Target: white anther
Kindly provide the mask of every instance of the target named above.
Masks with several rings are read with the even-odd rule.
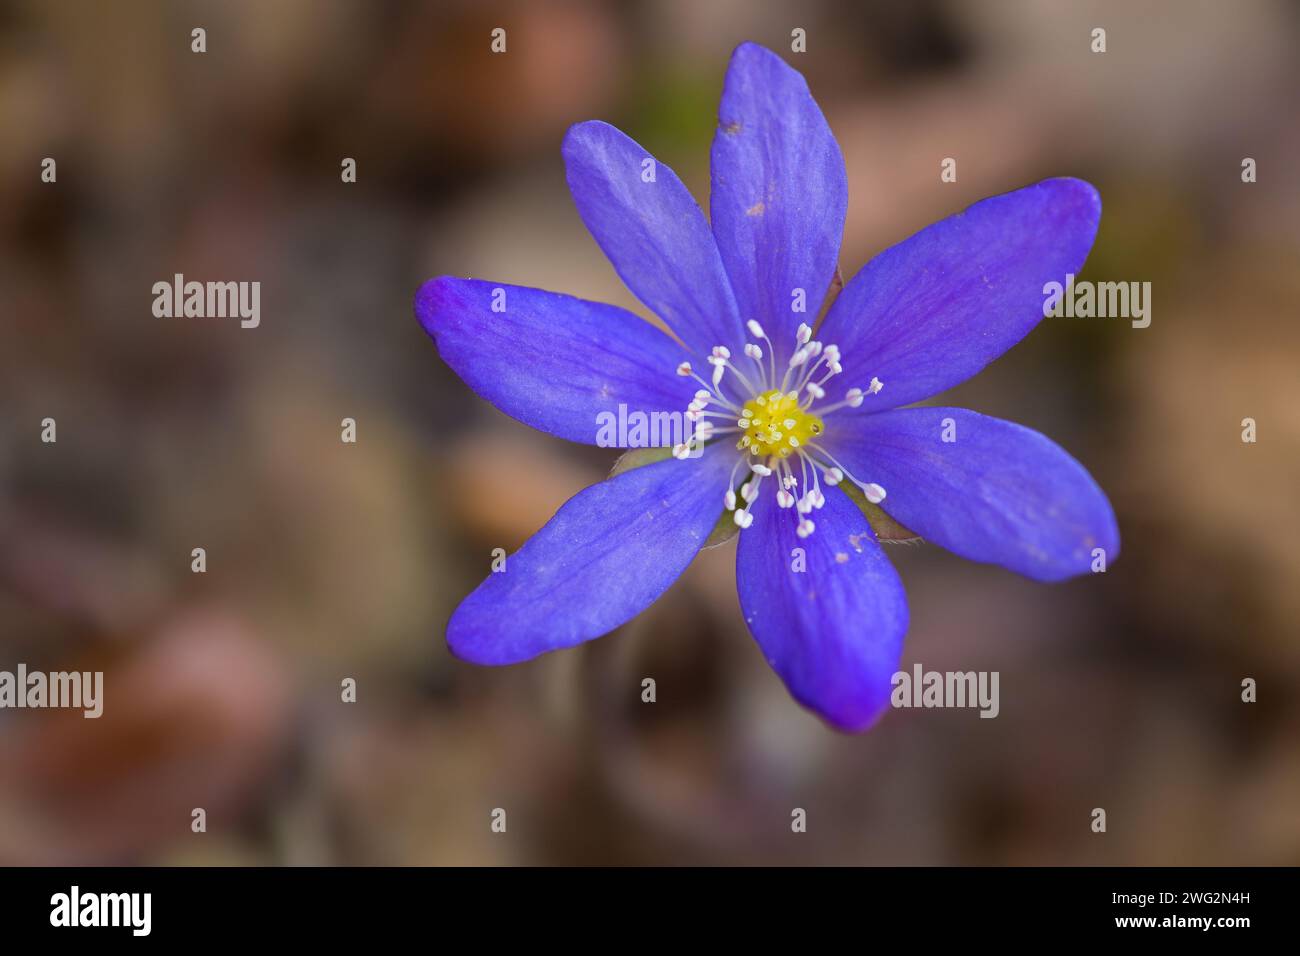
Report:
[[[807,514],[813,510],[813,506],[809,500],[809,495],[806,493],[798,499],[796,503],[797,510],[802,514]]]
[[[757,338],[762,339],[766,337],[763,329],[759,323],[755,320],[751,319],[747,321],[746,325],[751,334]]]
[[[848,405],[855,408],[861,406],[865,397],[862,389],[856,387],[851,389],[846,393],[845,400]]]
[[[795,368],[801,366],[807,362],[810,356],[809,350],[807,346],[803,346],[797,350],[791,357],[789,361],[789,368]]]
[[[713,400],[714,397],[712,393],[706,389],[699,389],[694,395],[694,399],[705,404],[706,405]]]
[[[672,455],[675,459],[684,460],[690,455],[690,445],[686,443],[682,443],[674,446],[672,450]]]
[[[680,376],[687,377],[692,374],[692,368],[689,361],[684,361],[677,366],[677,374]]]
[[[785,476],[782,481],[784,488],[789,489],[797,486],[797,479],[793,474]]]
[[[828,363],[839,363],[841,355],[837,345],[832,344],[825,347],[824,354]]]
[[[744,348],[744,352],[749,357],[756,360],[761,360],[763,357],[763,351],[759,346],[753,343],[747,343]]]
[[[815,529],[815,525],[813,521],[806,518],[799,522],[796,531],[797,535],[801,538],[806,538],[810,536]]]
[[[706,440],[711,437],[716,426],[712,421],[705,420],[697,424],[694,431],[695,437],[702,441]]]
[[[779,490],[776,497],[778,504],[782,509],[787,509],[793,506],[795,498],[788,490]]]
[[[728,489],[724,496],[724,505],[727,510],[733,510],[736,506],[736,495],[733,489]]]
[[[884,500],[886,496],[886,492],[884,488],[878,484],[874,483],[866,483],[861,487],[869,502],[875,504]]]
[[[714,347],[712,350],[712,357],[716,359],[726,360],[730,358],[731,356],[730,350],[724,346],[719,345]]]
[[[796,335],[797,342],[802,345],[808,342],[811,338],[812,332],[811,327],[801,322],[797,330]]]
[[[822,353],[823,349],[822,342],[815,340],[809,343],[805,348],[808,350],[810,357],[816,357]]]
[[[843,479],[843,473],[839,468],[833,467],[827,470],[822,474],[827,485],[832,487],[838,485]]]
[[[745,509],[737,509],[733,514],[733,521],[742,529],[748,528],[753,522],[753,516]]]
[[[749,467],[753,473],[765,477],[770,476],[772,472],[770,468],[762,464],[756,463],[751,463]]]
[[[883,383],[878,378],[873,377],[869,383],[868,392],[871,394],[879,393],[883,387]]]
[[[817,400],[820,400],[825,397],[825,392],[823,388],[817,384],[812,382],[809,382],[806,387],[807,393]]]
[[[819,489],[815,488],[808,492],[806,496],[813,508],[820,509],[825,505],[825,497]]]

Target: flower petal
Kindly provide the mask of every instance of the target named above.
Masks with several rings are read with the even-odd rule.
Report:
[[[797,325],[814,323],[836,268],[847,207],[846,171],[840,149],[804,78],[774,53],[748,42],[735,50],[726,75],[711,154],[711,215],[714,234],[743,317],[758,319],[778,349],[778,359],[789,358]],[[806,313],[792,311],[796,289],[804,290]]]
[[[541,290],[479,280],[440,277],[426,282],[416,295],[415,314],[435,341],[441,357],[476,393],[519,421],[559,437],[590,444],[620,444],[603,440],[600,424],[612,414],[617,422],[620,404],[629,413],[673,412],[679,419],[699,384],[676,374],[675,368],[686,356],[680,346],[648,322],[622,309]]]
[[[697,360],[719,344],[738,351],[744,335],[732,291],[703,212],[673,171],[657,161],[642,147],[610,124],[594,121],[577,124],[568,131],[563,146],[569,187],[583,221],[627,287],[680,337]]]
[[[1045,436],[1017,424],[958,408],[925,406],[837,420],[824,439],[827,449],[860,480],[881,484],[887,494],[880,506],[892,517],[925,538],[967,559],[997,564],[1037,580],[1054,581],[1091,571],[1094,547],[1104,549],[1107,564],[1119,555],[1120,542],[1115,515],[1104,493],[1081,464]]]
[[[818,338],[840,346],[846,375],[837,382],[865,387],[873,375],[883,381],[883,392],[866,400],[863,412],[901,406],[935,395],[969,378],[1024,337],[1043,317],[1046,282],[1066,282],[1066,274],[1079,272],[1092,245],[1100,218],[1100,198],[1091,184],[1062,177],[978,202],[960,213],[932,225],[875,257],[849,281],[829,311]]]
[[[855,731],[867,728],[889,703],[892,675],[897,671],[908,621],[906,597],[896,571],[883,553],[861,512],[840,489],[826,488],[825,507],[812,513],[817,530],[805,540],[795,536],[795,512],[777,506],[772,494],[764,492],[753,505],[754,523],[738,535],[737,580],[743,616],[770,665],[776,670],[795,699],[841,729]],[[794,549],[802,549],[807,570],[798,570]]]
[[[504,571],[490,574],[453,614],[447,628],[448,645],[456,656],[474,663],[495,665],[515,663],[603,635],[647,608],[684,570],[705,541],[722,510],[722,496],[732,456],[710,449],[700,459],[670,460],[636,468],[592,486],[573,497],[520,550],[506,559]]]

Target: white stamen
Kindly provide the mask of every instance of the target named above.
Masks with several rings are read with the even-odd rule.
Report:
[[[846,480],[858,487],[872,504],[884,500],[886,490],[876,483],[863,483],[843,468],[812,436],[805,443],[797,433],[812,406],[826,397],[825,382],[842,371],[840,347],[813,339],[811,325],[800,324],[795,334],[796,346],[784,379],[778,382],[775,349],[759,322],[746,320],[748,332],[763,343],[744,342],[743,354],[755,363],[761,390],[750,381],[756,369],[742,370],[730,362],[731,352],[726,346],[715,346],[705,359],[712,368],[712,386],[693,371],[690,361],[679,364],[677,374],[694,378],[703,388],[696,391],[685,412],[694,429],[683,444],[673,447],[674,458],[688,458],[716,434],[734,433],[738,454],[722,499],[738,528],[749,528],[753,522],[752,506],[760,496],[764,478],[777,475],[776,502],[781,509],[796,509],[796,532],[800,538],[810,537],[816,526],[810,515],[827,504],[820,484],[833,487]],[[818,407],[817,416],[844,406],[859,407],[869,395],[879,393],[884,385],[874,376],[867,387],[848,389],[843,402]],[[742,404],[718,388],[729,370],[736,375],[730,382],[737,394],[752,396]],[[742,466],[749,468],[752,478],[737,487],[737,474]],[[779,413],[787,401],[796,407],[788,414]],[[801,471],[792,470],[797,457]]]

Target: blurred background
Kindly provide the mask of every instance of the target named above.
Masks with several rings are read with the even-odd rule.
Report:
[[[334,0],[82,3],[0,2],[0,668],[104,670],[105,713],[0,710],[0,862],[225,864],[805,863],[868,864],[1300,864],[1300,395],[1300,189],[1300,12],[1293,3],[783,2],[369,2]],[[707,209],[709,145],[727,57],[743,39],[772,46],[805,74],[845,152],[851,197],[840,265],[848,277],[878,251],[978,199],[1059,174],[1090,179],[1104,196],[1102,230],[1082,278],[1153,283],[1150,328],[1119,319],[1050,319],[985,373],[943,398],[1044,431],[1085,463],[1115,503],[1125,549],[1106,574],[1048,587],[923,546],[893,546],[913,610],[903,667],[1001,672],[1001,716],[982,721],[973,710],[894,710],[862,737],[835,734],[792,702],[743,628],[733,587],[734,543],[706,552],[653,609],[605,639],[508,669],[481,669],[450,658],[441,635],[452,608],[487,573],[493,547],[514,550],[570,496],[608,473],[615,454],[534,434],[474,397],[440,361],[410,309],[417,285],[436,274],[475,275],[613,302],[643,313],[586,233],[568,197],[558,146],[571,122],[606,118],[675,169]],[[192,280],[260,280],[262,323],[153,317],[151,285],[179,271]],[[939,182],[942,158],[958,159],[957,183]],[[57,158],[57,184],[40,182],[42,158]],[[490,30],[507,29],[507,53],[490,53]],[[207,30],[207,54],[190,52],[192,28]],[[357,420],[357,444],[340,442],[342,418]],[[791,833],[793,807],[808,811],[808,833]],[[357,183],[340,182],[342,158],[357,159]],[[790,54],[792,29],[807,30],[807,53]],[[494,807],[508,811],[507,834],[489,830]],[[1107,809],[1107,833],[1090,831],[1092,808]],[[1242,158],[1257,160],[1258,183],[1241,182]],[[1258,443],[1241,442],[1242,418],[1257,420]],[[1106,28],[1107,52],[1090,52],[1092,28]],[[209,570],[192,574],[190,549],[202,546]],[[657,679],[658,702],[640,702],[645,676]],[[1245,677],[1258,681],[1258,703],[1240,701]],[[194,807],[207,810],[207,833],[190,832]],[[45,417],[57,420],[57,444],[40,442]],[[347,677],[358,681],[356,703],[339,700]]]

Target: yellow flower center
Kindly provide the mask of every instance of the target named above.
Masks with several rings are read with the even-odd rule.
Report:
[[[826,426],[821,419],[800,407],[797,391],[785,393],[775,389],[761,393],[745,403],[741,417],[737,423],[744,431],[736,447],[749,450],[752,455],[762,458],[773,456],[787,458],[822,434]]]

